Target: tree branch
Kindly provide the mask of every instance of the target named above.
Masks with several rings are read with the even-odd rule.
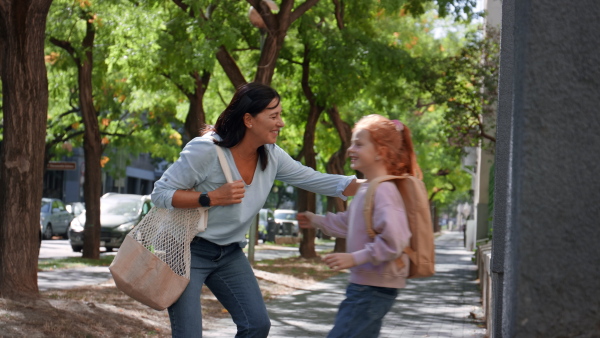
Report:
[[[263,20],[268,31],[276,31],[278,28],[278,21],[273,14],[269,7],[264,1],[260,0],[246,0],[259,14]],[[280,11],[280,15],[285,7],[289,0],[283,0],[281,6]]]
[[[56,46],[63,49],[69,53],[74,60],[79,64],[80,60],[78,56],[77,58],[76,52],[72,45],[69,41],[61,40],[57,39],[53,37],[50,37],[49,41]]]
[[[163,76],[171,81],[186,97],[190,98],[192,95],[192,93],[187,92],[183,86],[173,80],[169,74],[165,73],[159,73]]]
[[[442,191],[446,190],[451,192],[456,190],[456,189],[455,185],[451,182],[449,180],[448,184],[449,183],[451,187],[450,188],[446,187],[442,187],[438,188],[439,187],[434,187],[432,193],[429,198],[429,202],[431,203],[436,194]]]
[[[232,52],[238,52],[245,51],[256,50],[260,51],[260,48],[258,47],[247,47],[249,48],[244,48],[232,49]]]
[[[306,0],[305,2],[300,5],[291,13],[290,18],[290,23],[292,23],[296,20],[311,8],[318,3],[319,0]]]
[[[343,0],[333,0],[333,1],[335,8],[335,16],[337,24],[339,30],[343,30],[345,28],[344,21],[344,5]]]
[[[291,63],[294,64],[298,65],[303,66],[303,63],[298,61],[281,56],[279,58],[286,61]]]
[[[217,59],[228,77],[232,83],[235,88],[247,83],[244,76],[238,66],[235,60],[229,53],[224,45],[221,45],[218,50],[216,54]]]

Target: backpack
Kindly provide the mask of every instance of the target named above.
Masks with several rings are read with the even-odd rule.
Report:
[[[373,229],[372,215],[375,192],[379,184],[384,181],[393,180],[401,195],[404,202],[409,226],[410,230],[412,234],[409,245],[403,250],[410,258],[409,278],[419,278],[432,276],[435,272],[435,257],[433,233],[433,227],[431,219],[429,203],[425,186],[423,182],[417,178],[410,175],[406,174],[401,176],[392,176],[390,175],[378,177],[370,182],[366,194],[363,212],[365,217],[367,231],[371,239],[375,237],[376,233]],[[403,268],[404,264],[399,256],[396,261],[398,268]]]

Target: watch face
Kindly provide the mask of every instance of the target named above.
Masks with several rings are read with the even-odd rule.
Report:
[[[206,207],[210,206],[210,199],[207,194],[201,194],[199,201],[201,206]]]

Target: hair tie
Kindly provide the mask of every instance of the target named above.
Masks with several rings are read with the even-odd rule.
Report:
[[[404,129],[404,124],[398,120],[393,120],[391,121],[395,124],[396,128],[397,131],[402,132]]]

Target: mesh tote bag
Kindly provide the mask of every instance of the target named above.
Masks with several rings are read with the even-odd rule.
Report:
[[[116,256],[109,268],[118,289],[138,301],[156,310],[163,310],[174,303],[181,295],[189,282],[191,257],[190,244],[197,233],[206,230],[208,215],[208,208],[181,209],[168,209],[153,207],[137,226],[127,235]],[[215,146],[219,161],[228,183],[233,182],[230,170],[221,147]]]

